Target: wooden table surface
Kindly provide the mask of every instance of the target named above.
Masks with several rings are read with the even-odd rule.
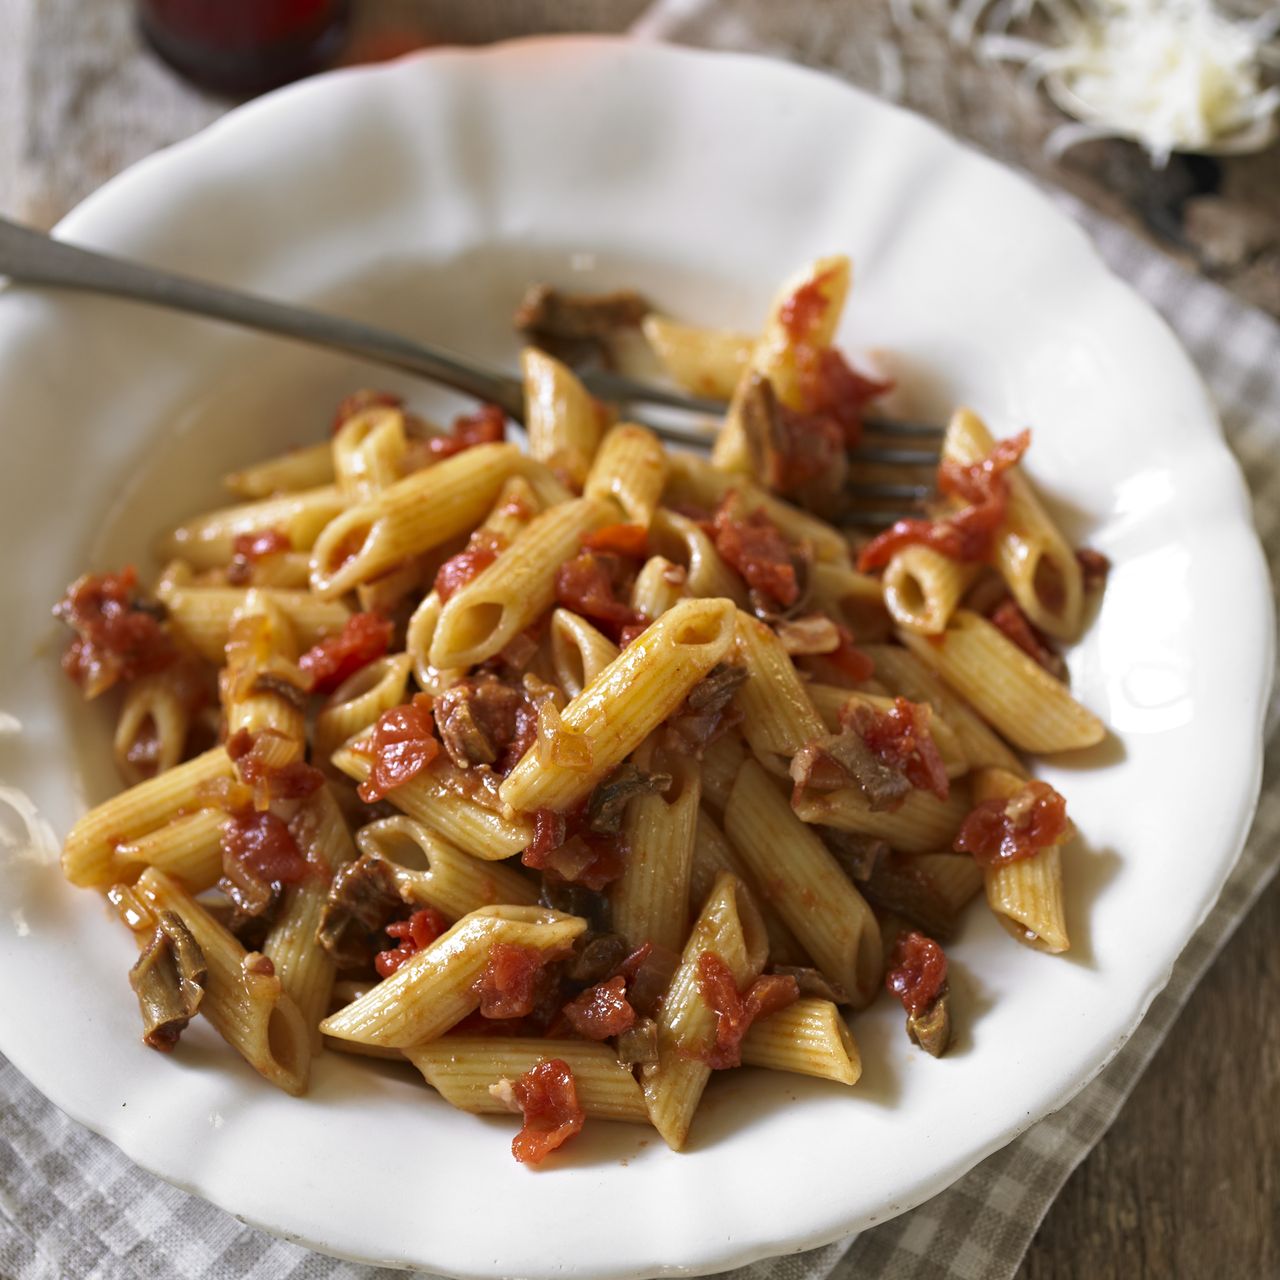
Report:
[[[1048,1214],[1019,1273],[1020,1280],[1125,1277],[1280,1277],[1280,1017],[1280,886],[1277,882],[1243,924],[1191,1000],[1110,1133],[1077,1170]],[[1280,151],[1222,162],[1175,158],[1164,172],[1154,172],[1138,150],[1123,142],[1090,142],[1056,163],[1044,158],[1043,139],[1061,117],[1008,73],[970,65],[932,31],[892,32],[882,0],[853,0],[868,28],[867,47],[835,57],[817,42],[805,55],[875,87],[874,36],[890,36],[904,59],[905,101],[997,155],[1072,191],[1131,226],[1178,260],[1280,318]],[[0,84],[18,90],[0,95],[0,208],[45,226],[133,159],[199,128],[228,104],[189,89],[136,45],[124,0],[0,0],[0,18],[9,39],[0,46]],[[622,30],[646,0],[558,0],[550,23],[546,7],[512,0],[357,0],[353,46],[357,55],[389,55],[425,42],[465,42],[545,30]],[[814,13],[837,0],[812,0]]]

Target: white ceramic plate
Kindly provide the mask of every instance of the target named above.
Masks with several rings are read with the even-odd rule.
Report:
[[[821,77],[767,61],[594,41],[552,41],[416,58],[390,68],[339,73],[269,96],[112,182],[62,223],[65,238],[270,295],[331,307],[496,360],[515,358],[507,317],[527,280],[545,277],[592,287],[634,282],[676,315],[743,326],[756,323],[777,280],[818,252],[850,252],[858,275],[842,342],[879,351],[907,388],[906,406],[941,418],[956,400],[986,412],[998,434],[1033,423],[1031,469],[1072,532],[1116,561],[1100,618],[1070,658],[1074,688],[1116,731],[1109,746],[1045,772],[1068,796],[1083,838],[1066,854],[1073,953],[1056,959],[1018,948],[977,909],[953,951],[960,1043],[940,1062],[911,1049],[888,1002],[855,1024],[867,1070],[856,1090],[752,1072],[716,1081],[683,1155],[633,1129],[597,1124],[542,1172],[516,1166],[507,1150],[511,1124],[453,1113],[412,1078],[327,1054],[306,1100],[291,1100],[261,1082],[201,1024],[169,1059],[143,1049],[125,974],[132,946],[95,895],[73,890],[15,843],[0,881],[0,1048],[59,1105],[151,1169],[253,1222],[335,1253],[465,1275],[632,1277],[679,1269],[704,1271],[837,1238],[924,1200],[1078,1090],[1125,1040],[1219,890],[1249,823],[1260,771],[1259,722],[1270,665],[1270,596],[1242,485],[1197,376],[1165,326],[1101,265],[1083,236],[1026,184],[913,118]],[[0,544],[8,548],[0,708],[22,724],[0,738],[0,770],[60,837],[84,809],[115,791],[106,710],[83,707],[58,671],[50,604],[75,573],[146,558],[150,534],[215,497],[223,470],[323,434],[335,399],[355,386],[397,379],[284,343],[107,301],[12,292],[0,298],[0,392],[7,449],[0,485]]]

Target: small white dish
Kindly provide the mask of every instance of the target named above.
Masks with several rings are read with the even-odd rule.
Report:
[[[1220,888],[1248,829],[1260,775],[1260,723],[1271,666],[1271,595],[1242,483],[1195,370],[1161,321],[1102,265],[1083,235],[1027,184],[915,118],[823,77],[770,61],[593,40],[554,40],[416,57],[388,68],[340,72],[270,95],[111,182],[60,225],[67,239],[275,297],[330,307],[494,360],[514,360],[509,314],[527,280],[638,285],[672,313],[707,322],[754,324],[780,278],[818,252],[850,252],[857,275],[843,343],[854,352],[874,347],[905,388],[901,406],[941,418],[956,401],[974,405],[1000,434],[1034,425],[1030,468],[1067,526],[1116,562],[1101,614],[1070,660],[1074,689],[1115,731],[1106,748],[1044,771],[1067,795],[1083,838],[1065,854],[1074,951],[1060,959],[1018,948],[977,908],[952,953],[961,1040],[941,1062],[911,1048],[888,1001],[854,1023],[867,1070],[855,1090],[756,1072],[716,1082],[683,1155],[638,1130],[597,1124],[539,1173],[510,1160],[510,1124],[454,1113],[413,1077],[329,1054],[318,1063],[310,1096],[294,1101],[261,1081],[203,1025],[193,1025],[172,1059],[144,1049],[125,976],[133,946],[97,897],[68,887],[20,834],[0,854],[0,1047],[47,1096],[151,1170],[276,1233],[342,1255],[470,1277],[633,1277],[713,1270],[851,1234],[921,1202],[1082,1088],[1130,1034]],[[61,640],[48,608],[76,573],[147,559],[153,532],[216,498],[223,471],[323,434],[335,400],[359,384],[392,385],[429,410],[443,402],[431,389],[283,342],[110,301],[13,289],[0,297],[0,403],[6,407],[0,538],[8,549],[0,707],[22,730],[0,734],[0,775],[57,835],[115,788],[106,711],[82,705],[56,667]]]

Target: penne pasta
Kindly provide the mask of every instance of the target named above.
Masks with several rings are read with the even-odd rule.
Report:
[[[1068,640],[1075,639],[1081,630],[1083,611],[1083,586],[1081,568],[1072,550],[1032,490],[1019,465],[1007,472],[1009,495],[1007,509],[993,548],[993,559],[1014,599],[1032,623],[1050,636]],[[944,442],[943,457],[962,464],[973,464],[989,456],[996,444],[981,420],[968,409],[958,410],[952,418]]]
[[[171,911],[179,916],[201,951],[207,970],[206,987],[200,1010],[225,1040],[264,1078],[292,1095],[305,1092],[310,1069],[311,1035],[298,1008],[285,992],[271,962],[261,954],[246,951],[239,941],[171,878],[155,868],[148,868],[139,878],[133,893],[154,912]]]
[[[667,455],[658,437],[646,427],[625,423],[613,427],[604,438],[585,481],[584,497],[615,502],[630,523],[648,527],[658,506],[667,478]]]
[[[968,789],[961,779],[952,783],[949,798],[943,802],[927,792],[914,789],[907,794],[900,808],[893,810],[874,810],[861,790],[853,786],[823,793],[805,789],[792,800],[795,813],[804,822],[882,839],[896,849],[909,853],[924,853],[949,847],[970,808]]]
[[[966,610],[959,610],[942,636],[928,639],[902,632],[901,641],[923,662],[934,669],[943,680],[970,703],[985,720],[1018,748],[1039,753],[1077,750],[1098,744],[1107,733],[1101,720],[1075,700],[1062,682],[1057,680],[987,620]]]
[[[294,449],[267,460],[229,474],[225,477],[224,484],[236,496],[249,500],[320,488],[333,483],[334,475],[332,446],[326,441],[318,444]]]
[[[735,635],[737,659],[746,667],[748,678],[737,693],[736,704],[742,715],[741,731],[758,759],[779,776],[787,776],[790,758],[807,742],[826,734],[825,726],[809,697],[805,686],[777,635],[761,622],[740,610],[736,614]]]
[[[771,778],[755,763],[748,760],[738,775],[725,814],[724,831],[762,888],[765,899],[778,912],[827,979],[845,989],[856,1008],[868,1004],[878,989],[881,973],[881,942],[874,914],[817,835],[799,820]]]
[[[978,574],[980,566],[956,561],[926,545],[912,544],[897,551],[885,567],[883,578],[884,603],[897,626],[916,634],[935,635],[942,633],[960,601]]]
[[[64,873],[74,885],[102,888],[129,878],[129,864],[118,856],[117,847],[153,833],[177,817],[203,807],[201,797],[210,784],[234,776],[233,766],[224,748],[218,746],[196,758],[137,785],[94,808],[74,825],[64,844],[62,863]]]
[[[525,408],[525,422],[531,456],[555,470],[560,470],[578,487],[583,486],[603,433],[604,410],[590,395],[575,376],[564,364],[536,348],[526,348],[521,355]]]
[[[706,952],[714,953],[727,966],[739,990],[749,987],[765,962],[767,943],[762,923],[744,886],[729,873],[719,875],[685,945],[679,966],[665,994],[658,1013],[658,1062],[642,1068],[641,1083],[650,1119],[668,1145],[677,1151],[685,1145],[692,1119],[712,1070],[703,1058],[710,1048],[716,1033],[716,1015],[701,992],[698,979],[699,958]]]
[[[353,674],[331,694],[315,718],[312,733],[313,752],[316,760],[328,760],[341,745],[373,724],[383,712],[404,702],[411,665],[409,653],[387,655],[373,661]]]
[[[642,1092],[630,1071],[607,1046],[581,1040],[455,1034],[442,1036],[428,1044],[404,1049],[404,1055],[452,1107],[478,1114],[505,1114],[512,1109],[501,1097],[501,1082],[517,1079],[539,1063],[554,1059],[564,1061],[572,1070],[578,1101],[586,1115],[601,1119],[647,1124],[649,1120]]]
[[[570,697],[575,697],[618,657],[618,647],[585,619],[570,610],[558,608],[552,613],[550,631],[551,655],[558,683]]]
[[[274,531],[284,534],[293,550],[308,550],[328,524],[343,511],[346,501],[334,485],[324,485],[313,489],[285,494],[211,512],[179,526],[159,541],[155,552],[160,559],[178,558],[197,568],[214,568],[224,566],[232,560],[236,535]]]
[[[829,999],[803,998],[788,1007],[753,1024],[743,1041],[742,1058],[745,1065],[811,1076],[849,1085],[856,1084],[861,1074],[861,1060],[855,1040],[836,1006]]]
[[[479,1006],[478,987],[488,963],[490,948],[498,943],[529,948],[549,958],[563,956],[586,927],[586,920],[538,907],[496,906],[481,908],[463,917],[455,925],[356,1001],[326,1018],[320,1028],[329,1037],[400,1049],[423,1044],[443,1034]]]
[[[1001,925],[1017,940],[1034,949],[1056,954],[1068,951],[1070,944],[1065,917],[1064,889],[1060,845],[1054,844],[1040,849],[1032,856],[981,870],[987,903]],[[1025,784],[1023,779],[994,768],[980,771],[974,782],[974,803],[1013,796]]]
[[[756,340],[748,335],[684,324],[652,312],[642,322],[643,335],[668,375],[680,386],[696,395],[729,401],[749,365]]]
[[[537,747],[531,748],[504,781],[498,791],[504,803],[523,813],[544,807],[565,810],[587,796],[594,786],[680,705],[694,685],[727,653],[733,641],[734,607],[724,600],[685,600],[653,623],[567,705],[562,716],[563,732],[577,736],[589,753],[590,767],[582,768],[540,759]]]

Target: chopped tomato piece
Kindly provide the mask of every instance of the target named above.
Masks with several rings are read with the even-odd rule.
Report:
[[[886,978],[886,988],[900,999],[907,1012],[916,1018],[924,1013],[940,994],[947,981],[947,959],[941,946],[928,936],[913,930],[900,935],[895,944]]]
[[[238,586],[252,581],[253,566],[272,556],[282,554],[292,549],[292,543],[288,533],[281,529],[269,528],[264,530],[239,534],[234,537],[232,545],[233,557],[226,571],[227,581]]]
[[[717,1020],[715,1040],[701,1056],[713,1070],[740,1066],[742,1041],[753,1022],[788,1006],[800,997],[798,985],[793,975],[760,975],[744,993],[739,992],[731,970],[718,953],[707,951],[699,955],[696,977],[699,991],[707,1005],[715,1012]]]
[[[539,981],[546,965],[558,956],[541,949],[512,943],[496,942],[491,945],[486,965],[478,984],[481,1016],[496,1019],[524,1017],[533,1011],[537,998]]]
[[[519,1162],[536,1164],[582,1129],[586,1115],[579,1103],[572,1068],[561,1059],[550,1059],[536,1065],[513,1083],[512,1094],[524,1117],[524,1126],[512,1142],[513,1155]]]
[[[1030,622],[1026,615],[1012,598],[1003,601],[991,615],[990,620],[1010,641],[1026,653],[1043,668],[1056,678],[1063,679],[1065,672],[1065,665],[1061,657]]]
[[[620,876],[625,866],[624,850],[615,836],[592,834],[583,829],[587,816],[585,805],[567,815],[548,809],[534,811],[534,839],[524,851],[521,860],[526,867],[548,873],[559,879],[598,891]]]
[[[930,707],[897,696],[892,707],[883,711],[863,703],[855,703],[841,716],[842,724],[858,733],[875,756],[884,764],[903,773],[914,788],[930,792],[942,801],[949,796],[949,778],[929,728]]]
[[[359,413],[371,408],[379,407],[396,408],[402,406],[404,400],[400,396],[387,392],[370,389],[360,389],[343,399],[339,404],[333,420],[332,430],[335,435],[349,419]]]
[[[154,613],[140,606],[136,599],[137,574],[133,566],[128,566],[118,574],[84,575],[72,583],[63,599],[53,609],[54,616],[67,623],[77,633],[62,657],[62,668],[88,698],[94,698],[121,681],[128,682],[169,666],[177,656],[175,647]]]
[[[298,666],[312,677],[314,692],[331,693],[353,674],[385,654],[390,646],[393,632],[393,622],[379,613],[355,613],[348,618],[341,632],[322,639],[299,657]]]
[[[794,605],[800,596],[800,586],[790,547],[780,530],[763,510],[745,511],[740,496],[734,491],[726,496],[714,516],[713,536],[716,547],[722,557],[752,588],[784,608]]]
[[[410,703],[384,711],[375,724],[372,736],[364,745],[363,751],[372,757],[372,770],[369,776],[358,788],[359,797],[369,804],[382,799],[390,790],[407,782],[428,767],[440,752],[440,743],[434,735],[434,723],[431,697],[418,693]]]
[[[466,548],[443,563],[437,572],[434,582],[434,588],[442,603],[447,602],[454,594],[472,581],[495,561],[503,547],[503,540],[485,530],[477,530],[470,539]]]
[[[580,543],[584,550],[609,553],[643,559],[648,553],[648,530],[642,525],[620,523],[606,526],[583,535]]]
[[[968,852],[983,867],[995,867],[1032,856],[1044,848],[1062,843],[1069,830],[1065,800],[1051,785],[1039,780],[1031,780],[1008,798],[994,798],[979,803],[964,820],[952,846],[958,852]]]
[[[618,975],[605,982],[592,986],[564,1006],[564,1014],[575,1030],[588,1039],[600,1041],[616,1036],[630,1029],[635,1023],[636,1015],[626,996],[626,977]]]
[[[809,347],[796,351],[800,394],[809,417],[833,420],[842,429],[845,448],[854,448],[861,441],[863,413],[868,403],[892,389],[892,382],[873,379],[854,370],[836,348],[830,346],[817,349]]]
[[[429,452],[438,459],[444,459],[477,445],[502,442],[505,438],[506,416],[500,408],[491,404],[484,404],[477,412],[456,418],[449,435],[431,438],[427,443]]]
[[[558,604],[574,611],[600,625],[612,635],[618,635],[621,630],[644,620],[617,595],[623,586],[623,566],[616,556],[585,551],[560,565],[556,577],[556,599]]]
[[[1000,441],[988,456],[973,464],[963,465],[946,458],[938,469],[938,487],[942,494],[960,498],[970,504],[953,515],[937,520],[908,519],[899,521],[865,545],[858,555],[858,569],[864,572],[884,566],[900,548],[917,543],[929,546],[952,559],[964,562],[977,562],[988,557],[995,531],[1004,518],[1008,500],[1008,483],[1005,473],[1020,460],[1030,443],[1030,432],[1025,430],[1016,436]]]
[[[834,651],[824,656],[852,681],[858,683],[868,680],[874,673],[874,663],[870,656],[856,646],[852,632],[846,626],[836,623],[840,643]]]
[[[271,811],[242,810],[230,815],[222,827],[221,841],[224,863],[228,860],[237,864],[255,880],[266,883],[293,884],[302,881],[308,875],[308,866],[285,822]]]
[[[779,321],[793,344],[810,344],[814,336],[813,330],[827,309],[827,302],[824,289],[831,279],[834,271],[828,270],[806,281],[783,301],[778,312]]]
[[[380,977],[387,978],[408,960],[429,946],[449,928],[449,921],[441,912],[432,907],[425,907],[415,912],[406,920],[392,922],[385,927],[385,931],[397,944],[394,948],[382,951],[375,956],[374,965]]]

